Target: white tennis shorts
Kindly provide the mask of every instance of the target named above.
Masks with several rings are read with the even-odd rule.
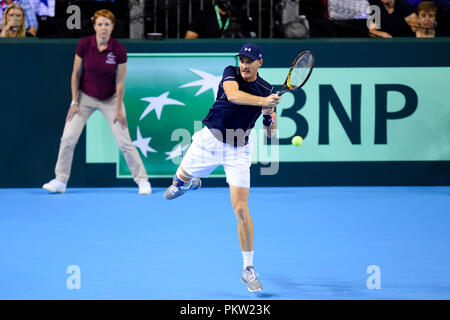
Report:
[[[193,135],[192,142],[181,163],[182,168],[191,176],[205,178],[209,176],[218,166],[222,165],[225,171],[227,184],[234,186],[250,188],[250,182],[251,150],[253,144],[249,141],[247,145],[240,147],[236,147],[219,141],[206,126]]]

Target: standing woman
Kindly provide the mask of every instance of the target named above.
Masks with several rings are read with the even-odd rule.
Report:
[[[65,192],[67,182],[70,175],[74,149],[89,117],[95,110],[100,110],[107,120],[135,181],[139,185],[139,194],[151,194],[151,188],[145,168],[139,155],[129,136],[123,99],[127,57],[125,48],[111,36],[114,26],[115,18],[112,12],[104,9],[96,12],[92,18],[96,34],[85,38],[80,41],[77,47],[71,80],[72,100],[67,116],[55,170],[56,177],[48,183],[44,184],[43,188],[51,192]]]

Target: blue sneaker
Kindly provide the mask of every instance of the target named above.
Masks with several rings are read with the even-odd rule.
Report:
[[[201,186],[201,179],[197,177],[193,177],[189,186],[181,186],[179,187],[172,184],[172,185],[167,188],[164,194],[164,198],[167,200],[171,200],[176,198],[182,195],[186,192],[190,190],[196,190],[200,188]]]

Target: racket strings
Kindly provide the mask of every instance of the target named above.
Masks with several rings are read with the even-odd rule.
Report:
[[[297,87],[301,86],[308,76],[310,72],[310,70],[313,64],[313,59],[311,54],[304,54],[298,59],[292,68],[292,71],[289,78],[289,82],[288,84],[291,89],[297,88]]]

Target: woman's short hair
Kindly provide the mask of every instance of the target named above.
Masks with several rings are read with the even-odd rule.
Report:
[[[110,20],[111,20],[112,24],[116,23],[115,22],[115,17],[113,13],[109,10],[105,9],[102,9],[95,12],[92,18],[94,25],[95,23],[97,18],[102,17],[104,17]]]

